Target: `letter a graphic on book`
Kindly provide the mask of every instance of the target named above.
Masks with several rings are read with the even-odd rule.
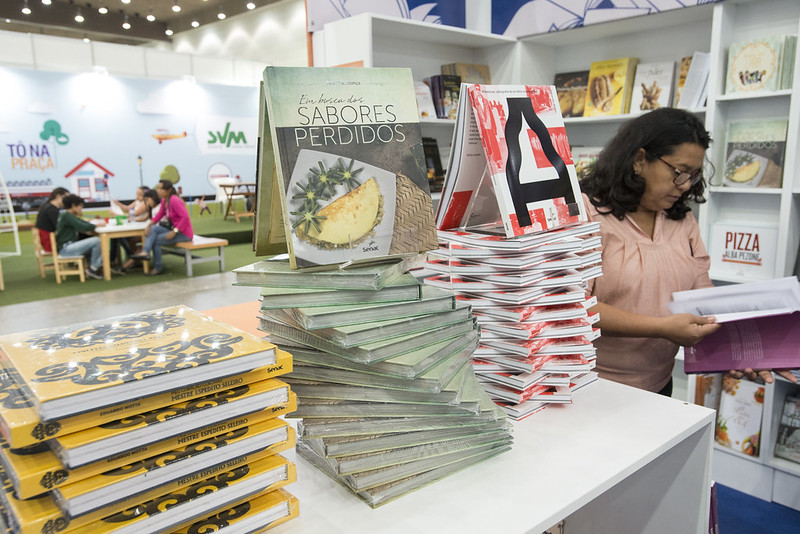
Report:
[[[577,215],[578,211],[570,177],[565,163],[554,147],[548,129],[535,112],[530,98],[507,98],[508,116],[504,131],[508,152],[506,167],[506,177],[514,205],[514,209],[521,227],[531,226],[532,222],[527,203],[561,197],[565,199],[571,215]],[[522,155],[519,140],[523,117],[529,127],[538,138],[545,156],[558,174],[558,179],[523,184],[520,180],[522,161]]]

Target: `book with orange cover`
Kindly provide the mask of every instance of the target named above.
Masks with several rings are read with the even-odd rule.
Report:
[[[635,70],[639,58],[631,57],[620,58],[595,62],[591,63],[584,113],[586,117],[623,114],[629,112]]]

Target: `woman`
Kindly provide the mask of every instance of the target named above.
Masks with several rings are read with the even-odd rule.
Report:
[[[161,202],[145,230],[146,238],[142,253],[132,255],[132,259],[149,259],[151,250],[153,254],[153,269],[147,274],[154,276],[162,274],[163,268],[161,246],[191,241],[194,235],[187,209],[184,203],[169,180],[160,180],[156,188],[156,192]],[[156,204],[152,196],[145,196],[145,201],[150,209],[155,208]]]
[[[588,293],[598,298],[598,304],[590,311],[599,313],[602,336],[595,341],[600,377],[671,396],[673,362],[679,346],[691,346],[720,328],[712,318],[685,314],[671,314],[667,307],[673,292],[712,286],[708,273],[710,260],[689,205],[690,201],[705,202],[702,168],[710,137],[702,122],[689,112],[662,107],[627,122],[600,154],[593,168],[580,184],[590,220],[599,222],[603,248],[603,276],[589,283]],[[769,382],[773,376],[767,371],[759,371],[760,375]]]
[[[52,252],[49,233],[57,231],[57,222],[59,217],[60,211],[63,207],[63,200],[69,193],[68,189],[61,187],[56,187],[50,194],[47,200],[39,209],[36,220],[35,226],[39,231],[40,239],[42,247],[46,252]]]

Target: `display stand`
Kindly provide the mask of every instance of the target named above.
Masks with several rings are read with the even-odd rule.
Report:
[[[511,451],[467,469],[374,510],[291,451],[286,456],[297,464],[298,481],[292,488],[301,505],[300,517],[274,529],[275,534],[300,533],[402,533],[417,532],[502,533],[542,532],[565,518],[565,533],[610,532],[617,534],[651,532],[708,533],[709,493],[714,411],[605,380],[601,380],[575,393],[574,404],[553,406],[530,418],[513,424],[515,441]]]

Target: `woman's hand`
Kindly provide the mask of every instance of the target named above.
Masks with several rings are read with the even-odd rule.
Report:
[[[176,231],[174,230],[171,231],[164,235],[165,239],[170,240],[174,239],[176,235]]]
[[[746,377],[750,380],[755,380],[760,377],[767,384],[775,382],[771,372],[775,372],[792,383],[797,383],[798,381],[797,377],[789,370],[770,370],[766,369],[754,370],[749,368],[744,370],[730,370],[728,374],[738,379]]]
[[[151,224],[149,221],[144,230],[144,232],[145,236],[149,236],[150,232]]]
[[[704,337],[717,331],[722,325],[716,324],[714,317],[706,317],[685,313],[668,316],[664,318],[662,337],[681,346],[688,347],[692,346],[701,341]]]

